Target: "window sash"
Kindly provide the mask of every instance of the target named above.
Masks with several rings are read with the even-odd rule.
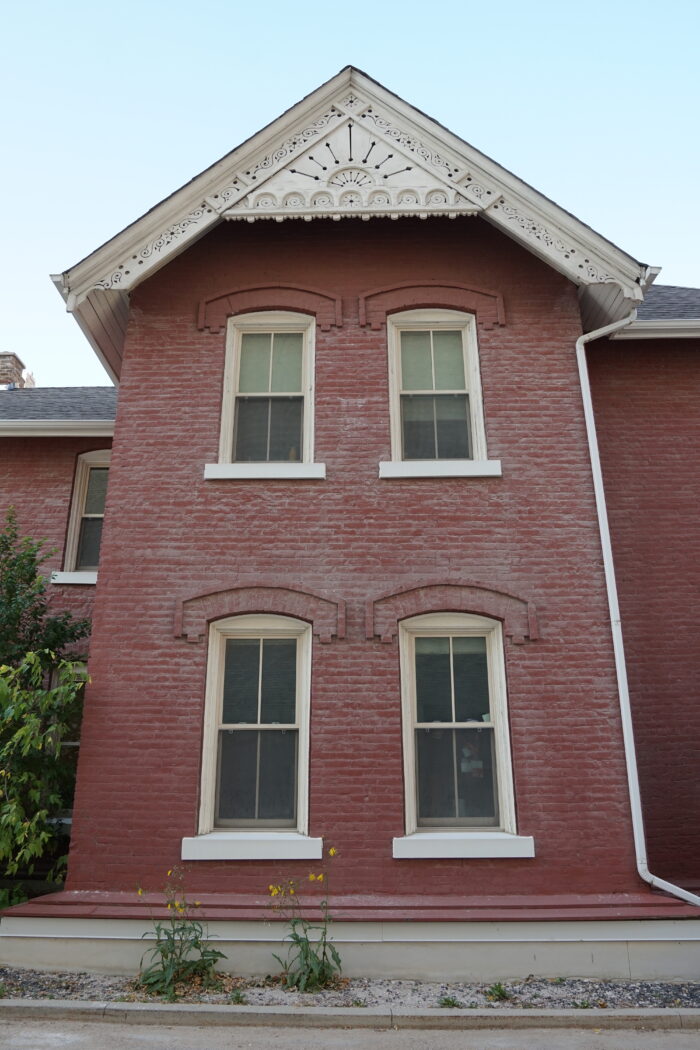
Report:
[[[311,631],[309,625],[292,617],[263,614],[245,614],[211,624],[205,704],[199,834],[207,834],[215,830],[294,829],[301,835],[308,834],[308,735],[310,687]],[[242,661],[240,677],[235,668]]]
[[[387,317],[391,414],[391,436],[392,458],[393,462],[479,462],[488,460],[484,426],[476,324],[472,314],[455,310],[422,308],[400,312]]]
[[[406,835],[442,828],[449,831],[492,830],[516,833],[501,623],[487,617],[458,613],[428,613],[409,618],[400,625],[400,651],[403,722]],[[426,686],[436,674],[440,679],[433,697]],[[424,744],[427,739],[436,744],[432,755]],[[444,752],[438,763],[437,752]]]
[[[314,319],[310,315],[278,311],[239,315],[229,318],[219,446],[219,464],[313,463],[313,397]]]

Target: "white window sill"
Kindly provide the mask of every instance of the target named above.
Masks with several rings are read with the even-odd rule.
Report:
[[[502,477],[501,460],[473,460],[455,459],[451,460],[383,461],[379,463],[379,478],[442,477]]]
[[[440,831],[438,832],[419,832],[400,838],[393,838],[393,855],[394,859],[423,858],[530,858],[535,856],[534,838],[527,836],[520,836],[500,831],[464,831],[456,832]]]
[[[204,478],[210,480],[233,479],[243,480],[252,479],[300,479],[323,480],[326,476],[326,463],[276,462],[262,463],[233,463],[229,464],[213,463],[205,464],[204,473]]]
[[[51,573],[51,584],[64,584],[93,585],[97,583],[97,571],[75,571],[71,572],[55,571]]]
[[[323,846],[323,838],[310,838],[293,831],[271,831],[231,832],[218,831],[191,838],[183,838],[181,846],[181,860],[318,860],[322,858]]]

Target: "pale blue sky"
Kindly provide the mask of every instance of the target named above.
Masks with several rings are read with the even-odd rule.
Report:
[[[498,3],[417,2],[245,3],[222,0],[125,0],[109,6],[83,0],[28,0],[5,13],[0,24],[0,101],[5,160],[0,167],[3,218],[1,350],[15,350],[42,386],[108,383],[107,377],[49,280],[49,274],[67,268],[349,63],[356,65],[556,201],[641,261],[663,267],[660,282],[700,286],[697,213],[693,195],[700,183],[699,105],[700,101],[700,6],[696,0],[579,3],[502,0]]]

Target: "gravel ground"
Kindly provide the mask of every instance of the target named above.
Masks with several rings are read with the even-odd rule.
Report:
[[[545,979],[532,977],[492,985],[460,982],[440,983],[372,978],[340,979],[336,987],[319,992],[303,994],[283,989],[276,978],[249,979],[220,974],[219,987],[207,989],[195,986],[178,988],[178,1001],[226,1004],[309,1006],[388,1006],[420,1009],[437,1007],[549,1009],[556,1008],[596,1008],[681,1007],[700,1008],[700,982],[679,983],[559,978]],[[0,967],[0,996],[8,998],[159,1002],[137,988],[132,978],[89,973],[47,973],[40,971]]]

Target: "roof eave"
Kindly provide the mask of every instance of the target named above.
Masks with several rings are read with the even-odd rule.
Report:
[[[610,337],[616,340],[686,339],[700,340],[700,318],[690,319],[662,319],[636,320],[631,324]]]
[[[114,433],[114,420],[86,420],[28,419],[26,420],[0,420],[0,437],[29,437],[38,436],[42,437],[55,436],[67,437],[80,436],[112,437]]]

